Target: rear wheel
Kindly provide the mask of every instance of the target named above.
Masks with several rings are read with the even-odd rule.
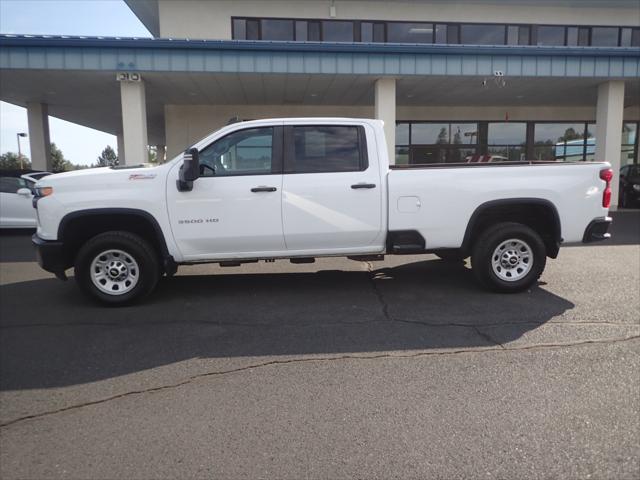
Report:
[[[160,265],[155,251],[151,245],[138,235],[122,231],[114,231],[97,235],[82,246],[77,256],[75,264],[75,278],[81,289],[92,298],[106,304],[113,305],[124,305],[139,299],[150,293],[155,287],[160,275]]]
[[[485,286],[495,291],[504,292],[518,292],[526,289],[535,283],[542,273],[546,264],[546,248],[538,233],[524,225],[516,223],[502,223],[493,226],[484,231],[474,244],[472,255],[472,269],[477,279]]]

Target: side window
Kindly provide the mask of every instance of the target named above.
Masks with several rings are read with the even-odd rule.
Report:
[[[366,170],[367,166],[367,158],[364,128],[357,126],[294,126],[292,137],[293,148],[288,148],[294,158],[289,163],[288,170],[297,173],[349,172]]]
[[[217,176],[262,175],[272,173],[273,148],[273,127],[263,127],[242,130],[231,133],[206,147],[199,153],[201,176],[206,177]]]
[[[18,189],[26,187],[24,180],[20,178],[14,177],[0,177],[0,193],[16,193]]]

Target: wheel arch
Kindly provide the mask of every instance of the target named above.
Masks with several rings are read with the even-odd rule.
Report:
[[[467,253],[471,250],[473,242],[485,229],[500,222],[517,222],[528,226],[540,234],[544,242],[549,257],[557,258],[559,247],[562,242],[560,217],[554,204],[549,200],[537,198],[511,198],[488,201],[478,206],[472,214],[466,228],[461,249]]]
[[[161,228],[156,218],[148,212],[143,210],[126,208],[99,208],[71,212],[63,217],[58,227],[58,240],[63,242],[67,266],[71,266],[80,247],[88,240],[96,235],[109,231],[120,230],[137,234],[152,244],[160,258],[166,270],[173,263],[173,259],[169,253],[165,238]]]

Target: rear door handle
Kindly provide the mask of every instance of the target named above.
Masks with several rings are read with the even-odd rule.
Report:
[[[351,188],[354,189],[371,189],[376,187],[376,185],[375,184],[367,183],[359,183],[357,184],[351,185]]]
[[[253,193],[260,192],[274,192],[278,189],[276,187],[260,186],[256,187],[251,188],[251,192],[255,192]]]

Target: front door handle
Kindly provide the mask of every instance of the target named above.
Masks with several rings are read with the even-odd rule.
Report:
[[[251,192],[255,192],[253,193],[260,192],[274,192],[278,189],[276,187],[260,186],[256,187],[251,188]]]
[[[351,185],[351,188],[354,189],[371,189],[376,187],[376,185],[375,184],[367,183],[359,183],[357,184]]]

